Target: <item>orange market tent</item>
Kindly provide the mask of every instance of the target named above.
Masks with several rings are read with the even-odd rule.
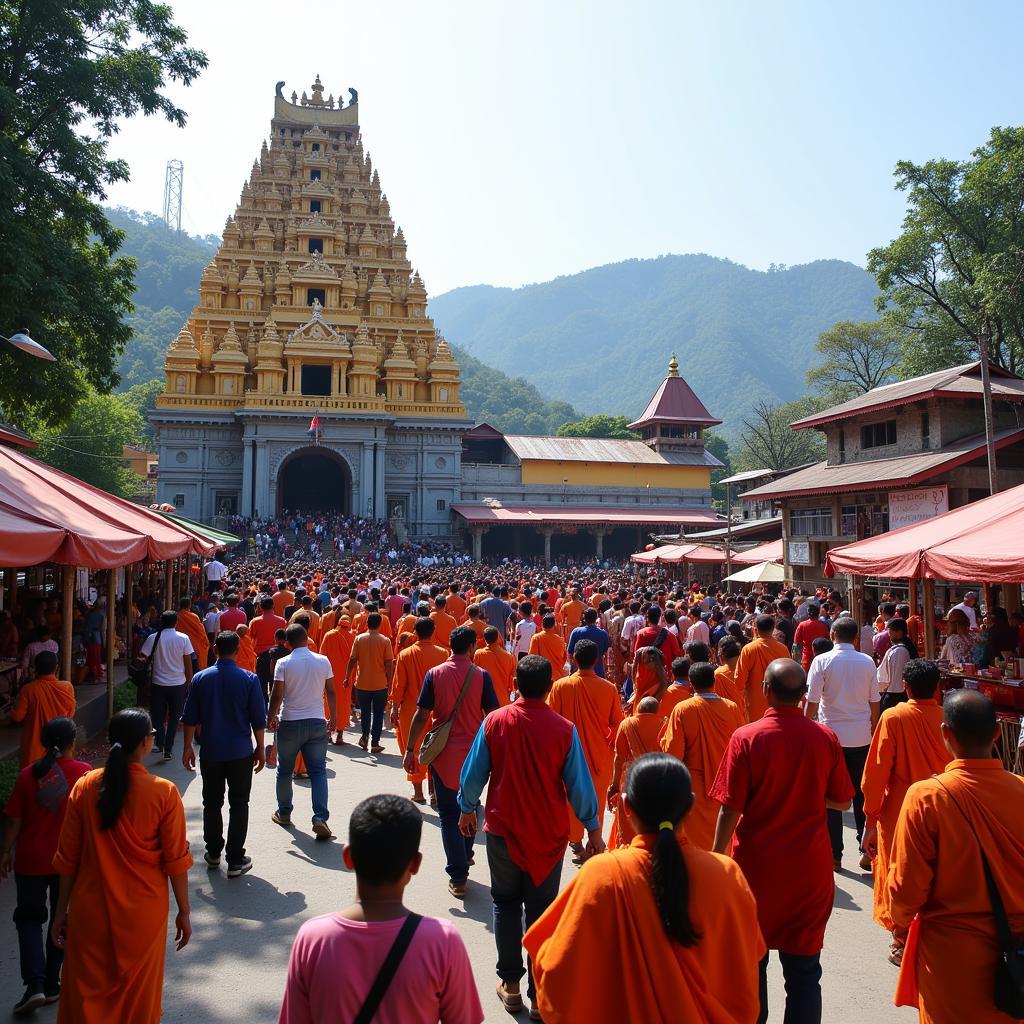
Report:
[[[1024,534],[1024,484],[916,524],[830,550],[826,557],[825,572],[829,577],[841,572],[854,575],[1006,583],[1024,582],[1024,559],[1021,552],[1021,538]]]
[[[29,566],[47,562],[97,569],[117,568],[134,562],[171,560],[189,554],[210,555],[217,545],[182,528],[161,515],[114,496],[13,449],[0,446],[0,566]]]
[[[730,560],[734,563],[744,565],[754,565],[764,562],[773,562],[781,564],[784,559],[783,542],[781,538],[760,544],[756,546],[733,554]]]
[[[704,545],[692,544],[672,544],[659,547],[649,551],[640,552],[632,555],[631,561],[643,564],[719,563],[726,561],[725,554],[722,550]]]

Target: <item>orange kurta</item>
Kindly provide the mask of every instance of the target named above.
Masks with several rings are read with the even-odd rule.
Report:
[[[250,636],[247,634],[240,637],[239,648],[235,659],[238,666],[252,673],[256,673],[256,664],[257,658],[254,644]]]
[[[720,696],[736,703],[745,717],[745,704],[742,693],[736,685],[735,670],[727,665],[720,665],[715,671],[714,691]]]
[[[13,722],[22,724],[20,742],[20,766],[25,767],[43,756],[45,751],[40,740],[40,732],[43,724],[56,717],[73,717],[76,710],[76,700],[73,686],[68,682],[59,680],[53,674],[37,677],[20,689],[15,705],[9,716]]]
[[[489,673],[498,699],[501,706],[509,705],[516,683],[516,667],[517,661],[514,655],[505,650],[504,644],[500,641],[475,652],[473,661],[483,670]]]
[[[416,710],[417,701],[427,672],[446,661],[449,655],[448,649],[437,645],[429,638],[410,645],[399,654],[396,663],[390,700],[398,712],[398,720],[395,728],[398,745],[402,754],[406,753],[410,727]],[[417,765],[417,771],[406,776],[410,782],[422,782],[428,773],[425,767]]]
[[[748,1024],[759,1016],[758,962],[767,950],[757,922],[755,900],[738,866],[728,858],[696,849],[683,838],[679,839],[690,882],[689,916],[702,939],[689,949],[667,939],[649,883],[654,835],[636,836],[630,846],[589,860],[527,933],[522,942],[531,958],[540,1009],[546,1024],[614,1021],[618,1024],[677,1024],[682,1021],[709,1024]]]
[[[396,653],[400,650],[400,637],[404,634],[412,634],[415,639],[415,624],[417,620],[417,615],[409,614],[404,616],[399,620],[395,629],[393,640],[393,646]]]
[[[130,764],[130,780],[121,817],[113,829],[101,832],[97,804],[103,771],[92,771],[78,781],[70,794],[53,869],[61,874],[74,876],[70,899],[58,1024],[154,1024],[160,1019],[169,903],[167,878],[185,874],[193,864],[186,836],[184,809],[178,791],[170,781],[152,775],[139,763]]]
[[[665,723],[661,713],[642,713],[622,719],[617,730],[613,748],[614,758],[621,763],[620,792],[624,790],[629,768],[633,761],[644,754],[661,751],[659,739]],[[608,849],[628,846],[635,834],[631,824],[621,809],[621,801],[616,799],[612,826],[608,842]],[[605,800],[605,794],[598,791],[598,801]]]
[[[693,697],[695,692],[689,683],[679,684],[673,681],[662,696],[659,709],[660,713],[666,720],[676,706],[680,703]]]
[[[210,649],[209,638],[202,621],[197,614],[189,610],[179,610],[176,629],[188,637],[197,656],[199,669],[206,668],[209,664]]]
[[[669,717],[661,742],[664,751],[680,759],[690,771],[695,800],[693,809],[686,818],[685,831],[695,846],[709,850],[713,845],[720,804],[709,797],[708,792],[714,783],[724,752],[734,731],[745,723],[743,714],[735,703],[724,698],[696,696],[676,706]]]
[[[352,692],[351,688],[343,685],[353,642],[353,636],[346,624],[342,623],[324,635],[320,651],[331,663],[334,682],[336,711],[335,720],[331,725],[335,731],[342,731],[350,723]]]
[[[466,611],[468,607],[468,603],[460,596],[456,593],[449,593],[446,597],[446,604],[445,609],[456,621],[460,621],[466,617]]]
[[[995,1010],[993,999],[993,977],[999,953],[995,924],[981,860],[981,848],[985,851],[1014,936],[1024,935],[1024,779],[1005,771],[999,759],[956,760],[937,778],[914,783],[907,792],[897,824],[887,885],[887,907],[896,926],[911,928],[899,975],[896,1004],[918,1006],[921,1024],[1012,1024],[1012,1018]]]
[[[894,927],[885,906],[886,884],[896,826],[905,795],[911,784],[943,771],[950,758],[939,728],[943,720],[943,710],[936,700],[912,700],[884,711],[873,735],[863,775],[864,810],[869,824],[877,824],[877,854],[874,864],[874,919],[889,931]]]
[[[565,670],[567,652],[565,640],[555,629],[549,630],[541,629],[531,637],[528,653],[542,656],[551,664],[553,678],[558,679]]]
[[[771,661],[780,658],[790,658],[790,652],[784,644],[771,638],[757,636],[742,649],[735,670],[735,684],[743,696],[743,708],[748,722],[754,722],[761,718],[768,706],[762,689],[766,668]]]
[[[484,638],[484,633],[488,624],[478,619],[467,619],[460,623],[460,627],[468,627],[473,629],[477,636],[475,647],[477,651],[486,647],[486,642]]]
[[[580,600],[567,600],[560,605],[556,617],[561,624],[564,636],[567,638],[573,629],[580,625],[586,606]]]
[[[580,670],[554,683],[546,701],[551,708],[575,725],[598,798],[598,817],[602,825],[606,806],[605,794],[611,781],[613,743],[623,714],[618,693],[614,685],[598,676],[593,670]],[[570,842],[581,842],[583,834],[583,824],[570,812],[569,819]]]
[[[436,610],[430,613],[430,617],[435,623],[435,631],[433,639],[436,644],[448,647],[451,633],[457,626],[457,620],[443,610]]]

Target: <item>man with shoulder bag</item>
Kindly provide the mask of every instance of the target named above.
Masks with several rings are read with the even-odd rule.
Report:
[[[462,835],[459,828],[460,811],[457,799],[460,771],[481,723],[487,714],[500,706],[490,675],[472,662],[477,633],[470,627],[461,626],[452,631],[449,639],[452,655],[449,659],[426,673],[410,727],[404,766],[407,774],[415,774],[419,764],[428,765],[437,801],[450,893],[461,900],[465,895],[474,837]],[[430,732],[424,737],[429,722]]]

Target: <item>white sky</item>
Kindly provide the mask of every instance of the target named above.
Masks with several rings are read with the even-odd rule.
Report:
[[[755,267],[833,257],[863,263],[866,251],[897,234],[904,204],[892,188],[892,167],[900,158],[961,157],[985,139],[991,125],[1019,123],[1023,70],[998,41],[1021,37],[1024,5],[1008,1],[965,6],[949,0],[833,4],[819,0],[631,2],[595,0],[405,2],[175,0],[177,18],[211,62],[194,87],[173,92],[191,116],[185,130],[141,117],[126,123],[111,150],[131,163],[132,182],[112,188],[109,203],[161,212],[165,162],[175,156],[185,162],[183,227],[193,233],[220,232],[269,128],[276,80],[301,94],[320,72],[327,93],[359,89],[363,140],[430,292],[469,284],[520,285],[622,259],[704,251]]]

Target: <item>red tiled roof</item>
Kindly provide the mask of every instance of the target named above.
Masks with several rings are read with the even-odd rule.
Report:
[[[642,414],[635,422],[628,424],[631,430],[650,423],[684,423],[705,426],[713,426],[723,422],[711,415],[684,378],[670,375],[666,377]]]
[[[607,523],[613,525],[649,525],[664,524],[699,525],[723,523],[724,518],[709,508],[663,507],[635,507],[555,505],[516,505],[456,504],[451,506],[451,510],[469,523],[498,525],[515,523],[538,524]]]

